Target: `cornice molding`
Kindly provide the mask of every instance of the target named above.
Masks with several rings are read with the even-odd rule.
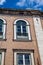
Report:
[[[38,10],[20,10],[12,9],[0,8],[0,14],[5,14],[16,15],[22,15],[26,16],[25,15],[27,16],[32,15],[30,16],[35,15],[43,16],[43,12],[42,12]]]

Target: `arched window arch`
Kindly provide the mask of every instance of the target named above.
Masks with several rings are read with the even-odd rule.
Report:
[[[0,18],[0,39],[5,39],[6,27],[6,21],[4,19]]]
[[[30,27],[30,25],[27,21],[22,19],[19,19],[15,21],[14,24],[14,39],[21,40],[31,40],[30,29],[29,25]]]

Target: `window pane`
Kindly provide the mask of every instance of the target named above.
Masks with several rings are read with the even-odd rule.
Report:
[[[30,54],[25,54],[25,63],[26,65],[30,65]]]
[[[0,24],[3,24],[3,20],[0,19]]]
[[[21,34],[21,26],[19,25],[17,25],[17,35],[20,36]]]
[[[26,53],[18,53],[17,56],[17,65],[25,65],[23,64],[27,65],[31,65],[31,55]]]
[[[3,22],[4,21],[0,19],[0,32],[2,32]]]
[[[25,21],[21,21],[22,26],[23,25],[26,25],[26,22]]]
[[[17,54],[17,57],[18,65],[23,65],[23,55],[21,54]]]
[[[21,26],[17,25],[17,32],[19,32],[20,34],[21,30]]]
[[[2,28],[0,26],[0,32],[2,32]]]
[[[2,25],[0,25],[0,32],[2,32]]]
[[[23,29],[23,33],[26,33],[26,26],[22,26]]]
[[[2,53],[0,53],[0,65],[1,65],[2,57]]]
[[[19,20],[19,22],[18,20],[16,24],[21,25],[26,25],[26,22],[22,20]]]

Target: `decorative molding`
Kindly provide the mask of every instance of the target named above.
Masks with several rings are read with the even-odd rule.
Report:
[[[23,15],[29,16],[32,15],[30,16],[35,15],[43,16],[43,12],[42,12],[38,10],[22,10],[10,9],[0,8],[0,14],[6,14],[17,15]]]

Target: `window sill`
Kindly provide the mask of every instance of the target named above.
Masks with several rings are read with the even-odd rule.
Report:
[[[0,39],[0,41],[6,41],[8,39]]]
[[[15,39],[17,40],[13,39],[13,41],[20,42],[32,42],[32,40],[28,40],[22,39],[21,40]]]

